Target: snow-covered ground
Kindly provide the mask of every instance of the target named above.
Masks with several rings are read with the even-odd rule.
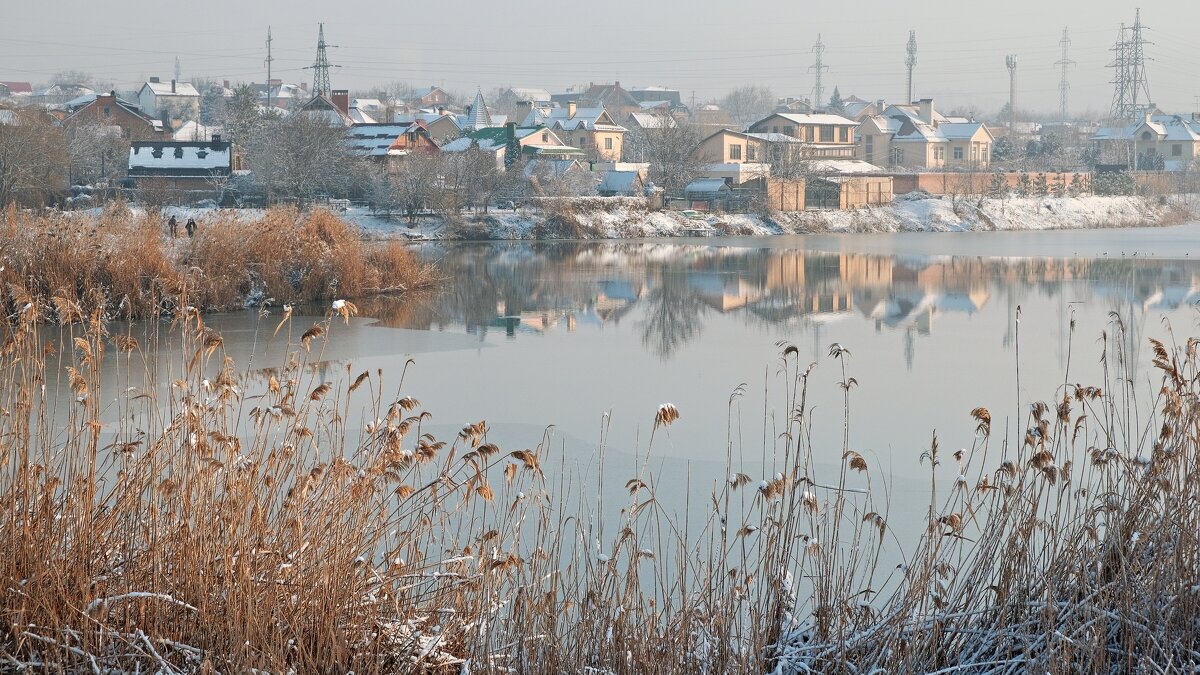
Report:
[[[760,235],[829,232],[881,232],[1074,229],[1151,226],[1197,217],[1197,202],[1178,198],[1167,200],[1138,197],[1037,197],[994,199],[913,196],[899,196],[892,205],[859,209],[778,213],[769,218],[748,214],[703,215],[699,220],[673,211],[648,211],[632,199],[608,209],[577,208],[573,215],[579,227],[567,230],[584,238],[641,238],[691,236]],[[563,230],[547,225],[547,215],[536,211],[493,211],[484,216],[465,216],[465,225],[454,226],[437,217],[421,218],[413,228],[401,217],[392,219],[371,215],[367,210],[353,208],[341,215],[361,227],[367,236],[424,239],[469,238],[509,239],[558,238]]]

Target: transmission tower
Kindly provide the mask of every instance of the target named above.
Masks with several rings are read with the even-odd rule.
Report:
[[[1113,121],[1124,122],[1135,120],[1142,110],[1152,107],[1146,74],[1144,48],[1148,43],[1143,37],[1142,32],[1145,28],[1140,21],[1140,10],[1138,10],[1132,30],[1122,23],[1117,43],[1112,49],[1115,58],[1109,65],[1115,72],[1112,82],[1114,89],[1112,104],[1110,110],[1110,117]],[[1144,106],[1138,101],[1144,97],[1145,101]]]
[[[1016,85],[1017,59],[1016,55],[1006,55],[1006,65],[1009,71],[1010,77],[1009,123],[1009,130],[1010,134],[1015,133],[1016,121],[1016,107],[1015,103],[1016,97]]]
[[[314,64],[304,68],[314,70],[314,85],[313,90],[315,95],[327,97],[331,96],[331,88],[329,70],[334,67],[340,67],[329,63],[326,51],[327,47],[336,47],[336,45],[327,45],[323,33],[323,23],[320,23],[316,60]]]
[[[1060,122],[1064,124],[1067,122],[1068,112],[1069,93],[1070,87],[1068,76],[1069,67],[1076,63],[1069,59],[1069,48],[1071,44],[1067,27],[1064,27],[1063,33],[1060,42],[1062,53],[1061,59],[1054,64],[1061,67],[1061,76],[1059,85],[1060,99]]]
[[[910,30],[907,45],[907,56],[905,62],[907,70],[907,98],[906,103],[912,103],[914,99],[913,74],[915,66],[917,62],[917,46],[915,30]]]
[[[267,56],[264,62],[267,69],[267,78],[266,82],[267,86],[267,95],[270,96],[270,90],[272,78],[272,62],[273,64],[272,47],[273,39],[271,29],[269,25],[268,30],[268,36],[266,40]]]
[[[817,40],[811,51],[815,54],[815,64],[809,68],[815,72],[814,99],[814,107],[819,107],[823,105],[823,73],[829,69],[823,62],[823,54],[825,47],[822,41],[820,33],[818,35]]]

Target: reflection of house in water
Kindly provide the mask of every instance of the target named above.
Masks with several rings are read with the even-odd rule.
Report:
[[[721,312],[727,312],[747,306],[762,297],[763,291],[760,287],[739,276],[717,272],[688,272],[687,279],[688,285],[705,304]]]
[[[1142,312],[1169,310],[1173,310],[1182,306],[1200,303],[1200,275],[1195,272],[1186,273],[1181,270],[1165,270],[1164,283],[1160,285],[1149,295],[1142,300]],[[1184,278],[1185,273],[1190,278]]]
[[[632,309],[644,290],[642,283],[622,280],[602,280],[597,283],[598,291],[592,302],[592,308],[596,316],[604,323],[612,322],[619,323],[620,319]]]
[[[855,286],[855,300],[864,316],[875,321],[877,331],[885,325],[892,328],[912,326],[919,335],[929,335],[935,315],[945,313],[974,314],[986,304],[991,295],[986,264],[976,259],[954,259],[932,263],[909,263],[894,259],[881,260],[868,256],[844,256],[843,268],[864,284]]]

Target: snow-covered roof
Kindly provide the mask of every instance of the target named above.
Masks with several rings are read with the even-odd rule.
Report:
[[[1101,128],[1092,136],[1092,140],[1132,140],[1140,133],[1146,130],[1152,131],[1163,141],[1185,142],[1200,140],[1200,121],[1178,115],[1159,114],[1150,116],[1148,120],[1144,119],[1121,128]]]
[[[211,140],[213,134],[221,134],[223,129],[219,126],[209,125],[203,125],[196,121],[188,121],[183,124],[172,136],[174,140],[181,141],[207,141]]]
[[[812,171],[828,173],[845,174],[876,173],[884,170],[876,165],[860,160],[852,159],[819,159],[811,162]]]
[[[723,179],[718,179],[710,178],[708,179],[699,179],[691,182],[685,188],[685,192],[696,193],[708,193],[729,190],[728,186]]]
[[[143,84],[143,89],[148,88],[155,96],[173,96],[197,97],[201,96],[191,82],[180,81],[170,82],[151,82],[149,81]]]
[[[620,194],[632,194],[638,191],[639,175],[637,171],[605,171],[601,181],[597,188],[597,192],[610,192]]]
[[[388,155],[391,147],[401,135],[407,131],[411,125],[407,124],[356,124],[348,130],[348,144],[358,154],[374,157],[383,157]]]
[[[630,114],[630,118],[639,126],[646,129],[671,128],[675,128],[679,125],[674,118],[669,115],[635,112]]]
[[[64,96],[80,96],[88,94],[95,94],[94,90],[86,86],[78,84],[55,84],[41,91],[39,95],[47,97]]]
[[[4,81],[0,81],[0,86],[2,86],[12,95],[27,95],[32,94],[32,88],[30,82]]]
[[[786,134],[769,132],[770,133],[745,133],[743,135],[749,138],[754,138],[769,143],[803,143],[802,140]]]
[[[382,110],[386,107],[384,105],[378,98],[356,98],[351,100],[351,107],[374,112]]]
[[[527,127],[542,124],[552,128],[559,128],[569,130],[575,130],[581,128],[589,130],[616,131],[628,131],[623,126],[607,123],[610,119],[603,106],[595,107],[576,107],[574,116],[570,115],[570,109],[565,107],[545,109],[533,109],[521,124]]]
[[[580,171],[584,170],[582,163],[574,159],[557,159],[535,158],[526,162],[523,172],[526,177],[547,174],[555,176],[560,176],[572,171]]]
[[[228,172],[231,167],[231,144],[227,142],[135,141],[131,144],[128,167],[132,175],[171,175],[175,172],[181,172],[185,175],[193,175],[211,172]]]
[[[977,134],[979,130],[985,128],[983,122],[948,122],[939,124],[936,128],[939,133],[949,140],[968,140],[972,138]]]
[[[773,113],[771,117],[777,116],[783,118],[801,125],[838,125],[859,126],[858,122],[839,115],[823,113],[804,114],[802,113]]]
[[[369,114],[356,106],[349,109],[348,113],[354,124],[367,124],[376,123],[376,120]]]
[[[644,110],[658,108],[670,108],[672,102],[668,100],[651,100],[639,102],[640,109]]]

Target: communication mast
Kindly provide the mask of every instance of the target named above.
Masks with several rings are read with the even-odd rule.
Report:
[[[1010,77],[1009,125],[1009,130],[1010,134],[1015,133],[1016,121],[1016,108],[1015,104],[1016,96],[1016,83],[1017,61],[1016,55],[1006,55],[1006,65],[1009,71]]]
[[[907,70],[907,98],[906,103],[912,103],[914,99],[913,73],[917,60],[917,47],[915,30],[910,30],[907,46],[907,56],[905,62]]]

